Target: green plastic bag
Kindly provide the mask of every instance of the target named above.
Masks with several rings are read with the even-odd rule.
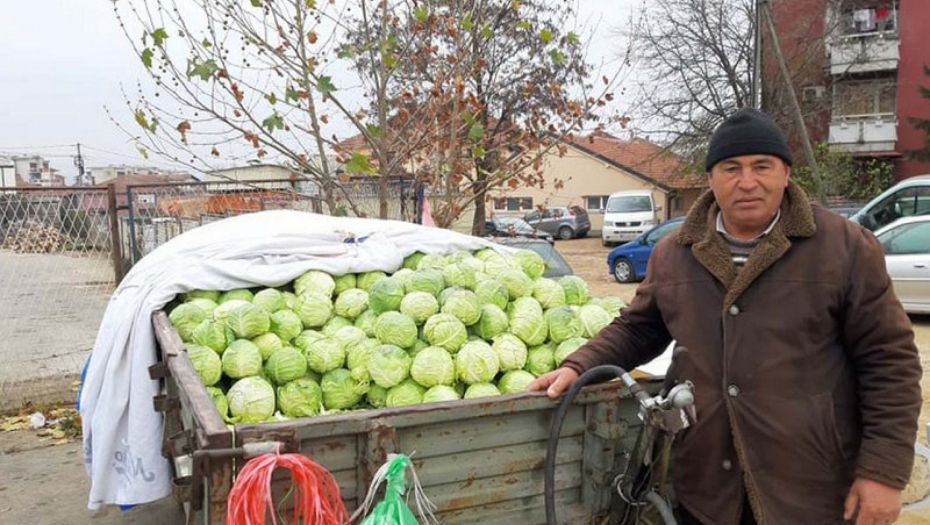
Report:
[[[430,525],[438,523],[433,513],[435,507],[425,496],[408,456],[401,454],[390,454],[387,462],[376,472],[365,500],[357,512],[367,516],[359,525]],[[408,469],[413,482],[412,493],[419,520],[407,505],[407,477]],[[371,507],[381,483],[386,483],[383,500]],[[355,521],[356,515],[351,520]]]

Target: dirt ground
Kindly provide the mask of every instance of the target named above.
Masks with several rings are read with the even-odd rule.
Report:
[[[608,273],[606,259],[609,249],[602,246],[599,238],[586,238],[567,241],[557,241],[556,248],[567,260],[576,274],[584,278],[589,284],[591,294],[596,297],[611,295],[617,296],[628,302],[635,296],[636,284],[619,284]],[[930,370],[930,316],[913,316],[912,320],[923,369]],[[924,395],[924,402],[921,413],[917,440],[924,445],[928,445],[927,425],[930,421],[930,374],[925,373],[922,382],[922,388]],[[900,525],[930,525],[930,507],[922,510],[906,511],[896,523]]]

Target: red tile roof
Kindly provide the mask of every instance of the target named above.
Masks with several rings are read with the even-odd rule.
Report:
[[[689,169],[684,161],[677,155],[647,140],[640,138],[629,140],[623,140],[605,133],[595,133],[588,136],[578,137],[574,141],[575,145],[585,152],[594,154],[613,163],[618,167],[632,171],[654,181],[660,185],[675,189],[701,188],[706,184],[703,176]]]

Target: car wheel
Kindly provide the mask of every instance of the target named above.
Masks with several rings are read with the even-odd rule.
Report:
[[[635,281],[636,277],[635,272],[630,262],[624,258],[618,258],[614,263],[614,276],[618,283],[629,283]]]
[[[571,228],[567,226],[562,226],[558,231],[558,235],[561,240],[568,240],[573,238],[575,232]]]

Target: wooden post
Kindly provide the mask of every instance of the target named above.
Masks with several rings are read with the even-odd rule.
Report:
[[[111,250],[111,256],[114,272],[115,283],[118,287],[123,277],[122,266],[121,240],[119,228],[119,222],[116,192],[114,183],[107,184],[108,208],[108,213],[110,230]]]

